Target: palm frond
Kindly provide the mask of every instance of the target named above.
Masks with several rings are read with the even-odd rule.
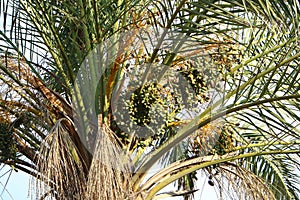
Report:
[[[112,199],[116,200],[121,199],[130,199],[137,198],[137,194],[134,193],[131,186],[130,179],[133,172],[133,166],[128,156],[119,147],[112,136],[114,133],[105,125],[100,124],[99,127],[99,136],[98,136],[92,163],[89,172],[86,193],[86,198],[99,199]]]
[[[249,170],[262,179],[263,179],[274,195],[276,199],[299,199],[299,188],[298,190],[299,175],[296,175],[294,165],[287,158],[287,156],[283,155],[277,156],[276,154],[271,156],[264,156],[248,159],[242,162],[245,169]]]
[[[80,155],[77,147],[73,142],[70,136],[67,128],[63,121],[68,119],[59,119],[50,132],[44,140],[41,146],[38,156],[37,169],[39,173],[38,177],[34,178],[32,185],[33,195],[37,198],[41,198],[45,193],[50,192],[51,197],[56,198],[61,198],[65,199],[71,197],[75,199],[80,199],[84,198],[83,193],[84,195],[87,180],[84,171],[85,166]]]
[[[269,188],[266,182],[254,173],[232,163],[224,163],[216,168],[216,174],[212,177],[212,181],[216,184],[216,188],[220,191],[220,198],[225,199],[268,199],[273,200],[277,199],[276,197]]]

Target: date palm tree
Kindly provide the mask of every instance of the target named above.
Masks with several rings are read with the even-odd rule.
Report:
[[[0,163],[22,171],[32,176],[32,198],[47,199],[156,199],[180,196],[190,200],[199,188],[199,179],[204,179],[201,172],[208,178],[208,183],[218,190],[221,199],[299,199],[299,156],[300,150],[299,113],[300,109],[299,76],[300,47],[299,42],[299,0],[293,0],[210,0],[202,1],[184,0],[178,1],[164,0],[160,1],[94,0],[53,1],[47,0],[1,0],[1,53],[0,78],[1,88],[0,111]],[[167,191],[166,186],[175,182],[174,191]]]

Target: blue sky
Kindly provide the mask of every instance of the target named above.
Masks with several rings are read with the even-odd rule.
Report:
[[[29,196],[29,176],[23,172],[21,171],[17,171],[19,172],[12,171],[12,173],[8,173],[4,175],[4,176],[0,178],[0,192],[2,193],[0,197],[1,200],[23,200],[30,199]],[[0,174],[1,175],[11,169],[9,168],[11,167],[3,167],[5,168],[1,169]],[[9,180],[6,186],[6,190],[4,190],[3,186],[5,185],[8,178],[9,178]]]

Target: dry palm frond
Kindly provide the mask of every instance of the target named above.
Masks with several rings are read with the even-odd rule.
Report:
[[[84,199],[84,194],[85,188],[86,178],[84,174],[84,167],[79,156],[77,148],[74,144],[66,128],[63,123],[64,118],[57,121],[57,122],[43,142],[40,149],[38,161],[37,165],[37,169],[40,174],[39,179],[33,182],[33,188],[34,194],[37,198],[41,198],[46,192],[53,191],[49,194],[52,198],[61,199]]]
[[[251,172],[239,166],[232,163],[226,163],[228,164],[217,167],[217,171],[215,175],[210,176],[210,182],[217,185],[220,191],[220,195],[223,195],[222,199],[226,199],[225,195],[229,199],[252,200],[262,199],[267,200],[274,200],[276,199],[271,191],[263,180]]]
[[[135,199],[132,191],[130,183],[130,179],[132,172],[131,165],[128,157],[124,154],[122,150],[117,144],[113,137],[113,132],[109,128],[109,127],[103,124],[104,125],[99,126],[98,133],[96,148],[94,152],[93,159],[90,170],[87,184],[86,199],[116,200],[125,199]]]
[[[69,123],[65,123],[66,119],[63,118],[57,121],[57,122],[43,142],[40,149],[37,165],[37,170],[39,173],[39,179],[35,180],[32,185],[35,197],[39,199],[41,198],[62,199],[74,199],[78,200],[89,199],[99,199],[103,200],[110,199],[114,200],[125,199],[135,199],[130,183],[130,179],[132,174],[132,166],[128,157],[125,156],[122,150],[118,145],[113,136],[114,133],[110,130],[108,126],[99,122],[98,136],[96,143],[92,162],[90,167],[86,166],[85,160],[82,156],[80,150],[73,140],[72,135],[68,126]]]
[[[59,113],[60,112],[65,114],[69,116],[72,116],[72,109],[70,104],[57,93],[49,88],[45,86],[45,85],[31,70],[27,64],[24,60],[20,60],[14,57],[0,57],[0,64],[4,65],[3,69],[7,70],[12,73],[12,77],[13,77],[19,80],[19,89],[27,89],[26,91],[30,93],[32,93],[33,89],[34,89],[41,93],[51,104],[52,108],[47,108],[50,110],[55,113]],[[12,87],[16,90],[17,88],[16,86]]]

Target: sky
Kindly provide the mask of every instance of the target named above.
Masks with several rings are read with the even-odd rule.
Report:
[[[4,175],[4,176],[0,178],[0,199],[7,200],[25,200],[30,199],[29,196],[29,176],[23,172],[21,171],[17,171],[19,172],[12,171],[12,174],[8,173]],[[10,171],[10,167],[3,167],[0,172],[0,176],[7,172],[8,171]],[[4,190],[4,185],[5,185],[8,178],[10,178],[9,179],[6,186],[6,190]]]

